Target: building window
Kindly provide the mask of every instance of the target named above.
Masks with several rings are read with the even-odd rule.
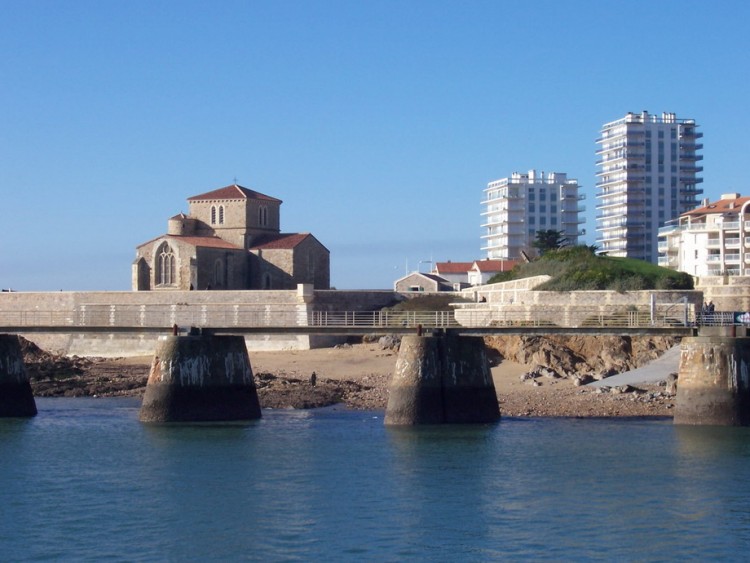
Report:
[[[211,206],[210,219],[211,225],[216,224],[217,217],[217,213],[216,206]]]
[[[224,207],[222,204],[218,209],[218,223],[220,224],[224,224]]]
[[[156,285],[176,285],[176,261],[174,253],[168,243],[164,242],[159,248],[157,252]]]
[[[259,226],[267,226],[268,218],[267,211],[267,207],[265,206],[260,206],[258,209],[258,222]]]

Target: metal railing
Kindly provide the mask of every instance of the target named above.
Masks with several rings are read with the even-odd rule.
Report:
[[[305,306],[263,306],[243,304],[199,305],[83,305],[72,311],[0,311],[0,329],[47,328],[73,332],[82,332],[89,327],[101,330],[108,328],[136,331],[140,328],[160,329],[174,326],[225,329],[269,328],[293,333],[294,328],[304,327],[308,331],[342,328],[394,331],[421,326],[426,329],[443,329],[511,327],[605,328],[642,329],[707,325],[716,326],[736,324],[734,312],[694,313],[680,304],[662,308],[653,315],[647,310],[616,311],[607,312],[595,307],[582,307],[545,311],[530,311],[476,303],[448,311],[308,311]]]

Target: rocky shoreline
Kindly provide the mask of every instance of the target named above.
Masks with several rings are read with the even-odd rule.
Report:
[[[564,372],[559,366],[575,366],[588,377],[603,377],[597,370],[565,358],[562,343],[545,340],[536,348],[523,342],[507,343],[494,359],[493,374],[502,416],[509,417],[671,417],[674,406],[674,393],[663,384],[594,388],[581,385],[581,373]],[[342,404],[351,409],[384,410],[387,404],[390,371],[395,363],[395,351],[384,355],[382,349],[370,342],[336,350],[258,354],[260,370],[253,365],[261,408],[284,408],[307,409]],[[121,396],[142,397],[150,368],[148,359],[72,358],[55,355],[40,349],[29,341],[21,340],[24,359],[34,395],[38,397],[110,397]],[[306,359],[326,353],[320,362],[314,386],[310,381],[309,371],[289,369],[290,357],[306,367]],[[342,365],[374,358],[381,360],[377,367],[360,373],[341,369]],[[631,368],[656,356],[674,342],[665,342],[656,346],[647,344],[640,360],[631,362]],[[613,348],[611,342],[602,341],[601,345],[620,350],[625,357],[631,345]],[[517,363],[521,353],[541,362]],[[601,373],[614,370],[602,363],[597,367]],[[576,352],[569,352],[577,358],[585,358]],[[556,370],[544,363],[558,365]]]

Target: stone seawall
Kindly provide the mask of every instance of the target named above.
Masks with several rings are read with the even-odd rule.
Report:
[[[270,322],[275,315],[282,315],[293,322],[305,323],[306,315],[313,311],[362,311],[378,309],[399,299],[393,291],[313,291],[311,286],[299,286],[296,290],[242,291],[171,291],[108,292],[5,292],[0,294],[0,322],[6,326],[20,325],[33,319],[37,322],[76,326],[85,322],[102,326],[123,324],[128,326],[147,325],[170,327],[175,324],[183,328],[200,325],[206,317],[221,317],[240,326],[266,320]],[[153,354],[159,335],[152,333],[44,333],[28,332],[20,334],[45,350],[65,355],[112,357],[144,356]],[[249,351],[301,350],[329,346],[342,342],[342,337],[319,335],[297,335],[291,334],[247,335],[244,340]]]

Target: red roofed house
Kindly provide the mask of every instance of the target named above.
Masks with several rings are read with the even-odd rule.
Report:
[[[280,233],[280,200],[235,184],[203,194],[188,198],[189,213],[177,215],[169,219],[167,233],[136,247],[132,286],[134,290],[243,289],[293,289],[298,284],[311,284],[317,289],[328,289],[330,285],[330,252],[310,233]]]
[[[471,286],[484,285],[494,276],[499,273],[510,271],[517,264],[518,260],[494,260],[486,259],[473,262],[468,274],[468,281]]]
[[[678,219],[670,222],[659,230],[659,265],[685,272],[693,276],[740,275],[745,276],[750,275],[750,248],[747,244],[750,237],[750,198],[736,193],[722,194],[720,200],[711,203],[707,200],[703,201],[701,206],[680,215]]]
[[[473,262],[436,262],[431,273],[439,276],[458,289],[469,286],[468,273],[472,266]],[[457,286],[454,284],[460,284]]]
[[[516,260],[494,260],[487,259],[470,262],[437,262],[434,267],[431,273],[439,276],[453,285],[454,289],[459,289],[471,286],[483,285],[491,278],[498,273],[511,270],[517,262]]]

